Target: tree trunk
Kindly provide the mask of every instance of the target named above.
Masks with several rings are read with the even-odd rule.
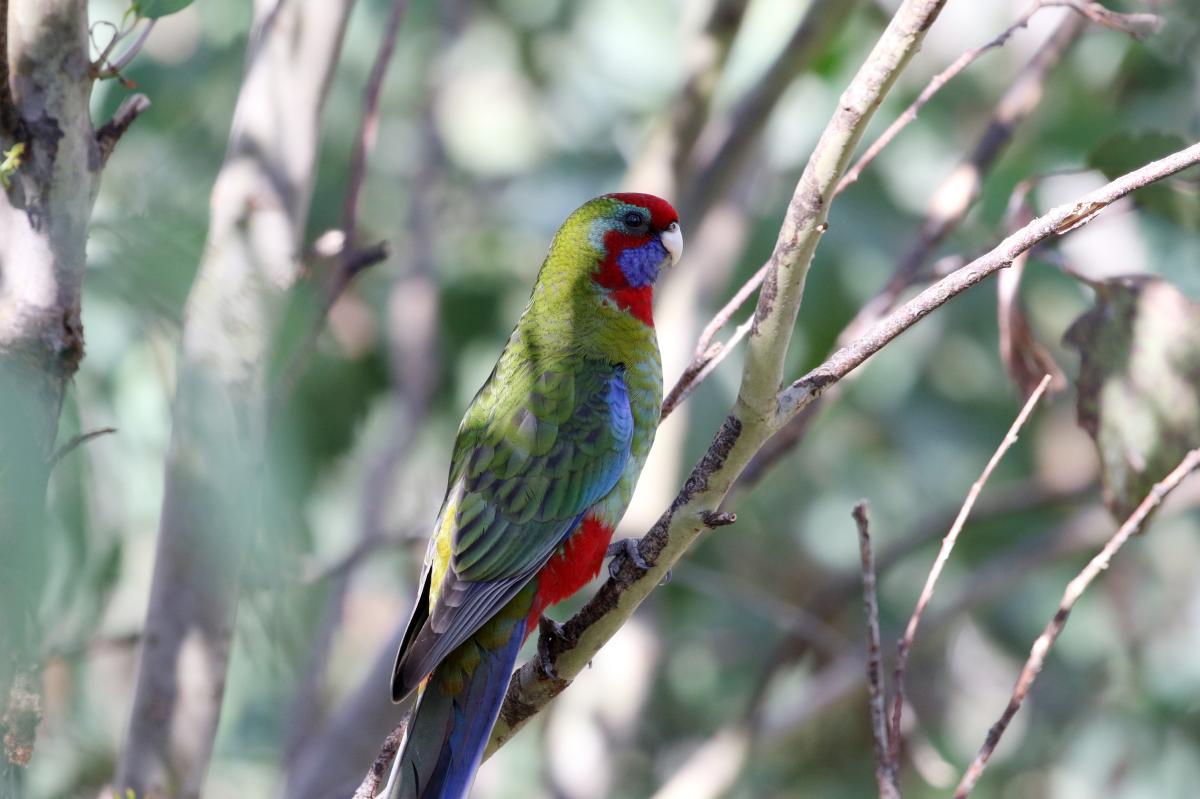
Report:
[[[200,796],[219,720],[244,553],[260,527],[267,400],[268,355],[287,293],[299,274],[301,244],[314,180],[320,115],[353,0],[303,0],[282,4],[272,0],[257,0],[244,80],[239,94],[227,155],[212,192],[210,228],[202,262],[187,301],[157,554],[129,736],[116,785],[119,796],[131,788],[139,799]]]
[[[6,741],[0,763],[0,794],[14,778],[12,768],[29,760],[38,718],[38,626],[35,617],[45,573],[45,494],[64,393],[84,354],[80,301],[88,224],[103,162],[88,108],[92,79],[88,54],[87,0],[0,0],[0,153],[24,146],[19,164],[0,191],[0,661],[0,737]]]

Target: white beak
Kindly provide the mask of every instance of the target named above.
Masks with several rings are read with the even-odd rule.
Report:
[[[683,253],[684,245],[682,232],[678,222],[672,222],[667,229],[662,232],[660,236],[661,241],[670,255],[672,265],[677,264]]]

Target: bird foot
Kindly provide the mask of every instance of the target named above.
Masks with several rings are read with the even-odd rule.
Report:
[[[611,559],[609,563],[609,575],[616,578],[619,568],[619,562],[616,557],[622,553],[631,560],[635,566],[647,572],[652,566],[641,554],[637,539],[631,538],[624,538],[609,545],[606,553]]]
[[[537,650],[542,670],[549,679],[555,680],[559,679],[550,649],[552,643],[559,641],[565,641],[567,637],[563,626],[543,614],[539,619],[539,635],[537,643]]]

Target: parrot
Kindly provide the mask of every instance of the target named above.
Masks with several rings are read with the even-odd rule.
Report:
[[[666,200],[646,193],[613,193],[592,199],[570,214],[554,236],[527,303],[496,364],[464,414],[453,447],[447,488],[428,546],[419,583],[419,593],[397,654],[391,685],[392,701],[401,702],[416,690],[415,705],[383,795],[393,799],[462,799],[467,796],[501,707],[520,648],[549,607],[578,591],[598,574],[616,526],[626,509],[656,433],[662,401],[661,363],[652,313],[653,288],[661,270],[679,261],[684,243],[677,212]]]

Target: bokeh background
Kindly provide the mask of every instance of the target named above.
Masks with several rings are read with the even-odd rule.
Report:
[[[361,208],[364,237],[388,239],[394,255],[359,278],[338,301],[288,404],[274,418],[268,526],[253,548],[207,797],[348,796],[398,714],[373,672],[406,614],[461,413],[490,368],[523,304],[551,234],[569,211],[593,195],[628,187],[676,196],[682,188],[658,137],[697,59],[705,59],[707,2],[615,0],[412,1],[400,32]],[[568,692],[480,770],[475,797],[506,797],[866,797],[874,794],[853,502],[869,498],[881,560],[880,599],[885,642],[901,632],[945,528],[1022,403],[998,356],[995,287],[988,283],[957,299],[872,359],[812,421],[803,440],[730,500],[739,522],[706,537]],[[205,0],[161,21],[124,75],[152,100],[107,167],[91,231],[84,311],[88,351],[64,412],[63,434],[117,427],[64,460],[52,480],[53,570],[45,591],[47,712],[29,777],[30,797],[91,797],[109,779],[126,731],[154,554],[182,307],[204,244],[210,190],[225,148],[251,14],[245,0]],[[1193,485],[1122,555],[1076,612],[976,794],[981,799],[1194,796],[1200,772],[1200,492]],[[1064,584],[1116,526],[1101,502],[1094,445],[1076,422],[1072,388],[1046,400],[993,478],[948,567],[912,656],[905,795],[946,796],[1003,707],[1029,645],[1053,613]],[[1000,238],[1009,198],[1019,180],[1049,173],[1034,200],[1043,209],[1102,183],[1102,153],[1119,136],[1200,135],[1200,33],[1194,0],[1151,3],[1171,24],[1146,42],[1092,24],[1048,76],[1040,102],[985,180],[976,208],[936,255],[973,255]],[[974,144],[997,100],[1067,11],[1051,8],[949,85],[835,206],[811,275],[790,355],[792,377],[821,361],[855,310],[881,287],[916,236],[932,194]],[[797,176],[827,118],[896,2],[854,2],[763,116],[764,129],[702,220],[683,217],[689,253],[657,294],[668,386],[689,358],[701,326],[768,256]],[[1194,218],[1125,202],[1029,265],[1022,290],[1033,330],[1070,376],[1079,361],[1059,340],[1093,295],[1060,266],[1095,276],[1152,271],[1200,298],[1200,243]],[[336,226],[366,79],[390,3],[359,0],[328,102],[309,240]],[[741,371],[735,352],[665,425],[622,534],[641,535],[665,507],[733,401]],[[714,84],[699,153],[784,49],[808,4],[751,0]],[[1008,27],[1025,5],[1001,0],[952,0],[867,134],[871,139],[950,61]],[[110,112],[130,90],[114,79],[96,90],[97,112]],[[125,2],[93,0],[92,20],[120,20]]]

